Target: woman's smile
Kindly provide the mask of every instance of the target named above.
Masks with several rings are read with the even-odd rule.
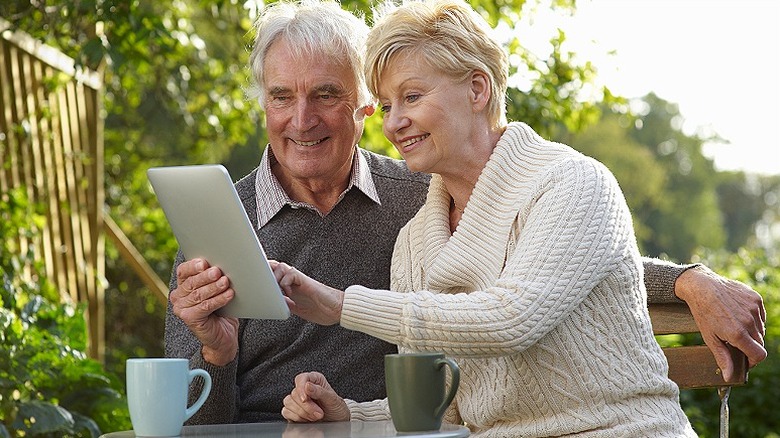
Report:
[[[400,150],[400,152],[405,153],[410,151],[414,149],[416,144],[421,141],[424,140],[430,136],[430,134],[425,134],[421,135],[408,138],[403,140],[399,142],[398,146]]]

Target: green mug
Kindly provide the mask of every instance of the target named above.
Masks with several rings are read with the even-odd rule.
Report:
[[[397,432],[408,432],[431,431],[440,429],[444,412],[453,400],[458,388],[460,377],[459,366],[452,360],[439,353],[409,353],[407,354],[389,354],[385,356],[385,374],[387,395],[393,423]],[[451,382],[447,389],[445,367],[450,368]]]

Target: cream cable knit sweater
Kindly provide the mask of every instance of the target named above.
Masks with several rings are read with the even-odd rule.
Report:
[[[394,292],[351,286],[345,292],[341,325],[398,344],[401,351],[440,351],[454,358],[462,368],[460,388],[445,420],[466,423],[478,437],[536,437],[570,435],[594,437],[667,437],[696,436],[680,406],[677,386],[667,378],[667,363],[652,334],[642,276],[642,267],[634,236],[631,217],[615,178],[604,166],[564,145],[545,141],[523,123],[512,123],[500,140],[477,183],[455,233],[451,237],[448,222],[450,197],[438,176],[433,177],[425,205],[399,234],[393,257],[391,287]],[[381,419],[390,417],[385,399],[367,403],[348,402],[354,419]]]

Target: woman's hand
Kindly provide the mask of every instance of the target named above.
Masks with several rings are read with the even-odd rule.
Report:
[[[761,295],[743,283],[722,277],[704,266],[699,266],[687,270],[680,275],[675,284],[675,294],[687,303],[700,330],[703,340],[713,353],[726,381],[730,381],[733,377],[734,365],[728,349],[729,344],[746,354],[751,368],[767,358],[767,352],[764,344],[766,313]]]
[[[273,260],[268,260],[277,281],[286,298],[290,311],[294,314],[308,321],[323,325],[332,325],[340,322],[344,292],[327,286],[310,278],[290,265]]]
[[[295,387],[289,395],[284,398],[283,402],[284,406],[281,413],[286,420],[296,422],[337,421],[350,421],[350,412],[345,402],[331,387],[324,376],[318,372],[299,373],[295,379]]]

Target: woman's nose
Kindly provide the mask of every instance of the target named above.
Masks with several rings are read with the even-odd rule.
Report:
[[[409,118],[406,115],[401,109],[393,108],[385,114],[383,121],[383,128],[386,134],[390,134],[395,133],[408,126],[409,126],[410,122]]]

